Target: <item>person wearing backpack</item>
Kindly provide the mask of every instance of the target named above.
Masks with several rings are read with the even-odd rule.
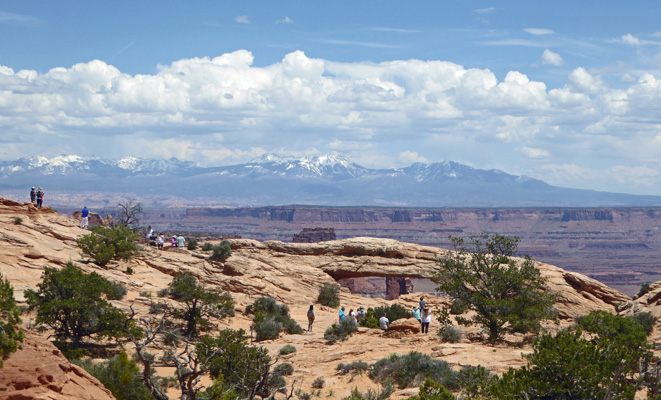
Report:
[[[42,189],[42,187],[39,187],[37,193],[36,191],[36,195],[37,207],[41,208],[43,203],[44,192]]]
[[[310,305],[310,307],[307,313],[308,323],[309,321],[308,328],[308,332],[311,332],[314,320],[315,320],[316,316],[315,317],[314,305]]]
[[[36,200],[36,192],[35,187],[32,187],[30,192],[30,196],[31,202],[32,203],[34,204]]]

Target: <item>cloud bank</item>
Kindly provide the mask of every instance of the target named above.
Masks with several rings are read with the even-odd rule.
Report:
[[[143,157],[176,157],[210,165],[243,162],[267,151],[291,154],[307,154],[331,151],[342,151],[356,161],[370,167],[401,166],[404,162],[454,160],[482,168],[499,168],[511,173],[530,175],[558,185],[627,192],[658,194],[661,181],[659,154],[661,150],[661,78],[646,72],[625,87],[608,88],[598,75],[580,67],[572,71],[563,87],[551,89],[519,72],[511,70],[501,81],[488,69],[466,68],[453,62],[412,60],[345,63],[307,57],[301,50],[286,54],[280,62],[262,67],[254,66],[254,57],[249,51],[240,50],[215,57],[182,59],[161,67],[152,75],[128,75],[107,63],[97,60],[40,73],[0,66],[0,158],[11,159],[24,155],[53,155],[65,152],[118,158],[130,154]],[[562,57],[546,49],[543,58],[550,65],[562,65]]]

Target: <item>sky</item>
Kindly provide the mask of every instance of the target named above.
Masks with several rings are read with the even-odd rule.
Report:
[[[299,157],[337,152],[368,168],[392,168],[447,160],[539,179],[558,186],[661,196],[661,19],[660,1],[615,2],[593,1],[343,1],[325,2],[293,1],[37,1],[0,2],[0,160],[68,154],[116,159],[128,156],[157,159],[174,157],[210,166],[244,163],[267,153]]]

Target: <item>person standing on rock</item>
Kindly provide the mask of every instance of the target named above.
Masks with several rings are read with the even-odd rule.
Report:
[[[342,306],[339,312],[339,316],[338,321],[340,324],[346,319],[345,311],[345,307],[343,306]]]
[[[379,325],[380,329],[384,330],[388,330],[389,320],[387,317],[385,312],[382,317],[379,320]]]
[[[157,248],[161,250],[163,249],[164,242],[164,238],[163,233],[160,233],[157,238],[156,240],[157,244]]]
[[[308,323],[308,332],[311,332],[312,330],[313,323],[316,317],[314,309],[314,305],[310,305],[310,307],[307,313]]]
[[[89,218],[89,211],[86,206],[85,206],[81,212],[81,228],[86,229],[88,228]]]
[[[421,312],[419,308],[413,307],[411,313],[412,313],[412,317],[418,320],[419,323],[421,323]]]
[[[30,195],[31,203],[33,203],[34,204],[36,200],[36,192],[35,187],[32,187],[31,190]]]
[[[431,320],[431,314],[432,314],[430,309],[424,309],[422,313],[421,321],[422,332],[420,333],[427,334],[428,332],[429,327]]]
[[[36,193],[36,195],[37,207],[41,208],[43,203],[44,192],[42,188],[43,187],[39,187]]]
[[[425,309],[425,304],[424,297],[421,297],[419,303],[419,307],[421,314]]]
[[[184,246],[185,248],[185,238],[180,234],[177,238],[177,247],[183,248]]]

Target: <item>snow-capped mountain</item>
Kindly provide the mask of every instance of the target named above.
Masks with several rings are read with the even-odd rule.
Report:
[[[603,206],[610,205],[661,206],[661,196],[639,196],[554,187],[540,180],[508,174],[498,170],[479,170],[450,160],[428,164],[418,163],[400,169],[371,169],[360,166],[341,154],[333,153],[327,155],[296,158],[267,154],[248,163],[217,167],[207,167],[174,158],[163,160],[152,160],[130,157],[114,160],[66,155],[51,158],[41,157],[29,157],[11,161],[0,162],[0,190],[18,189],[38,185],[53,191],[127,194],[153,199],[170,196],[189,200],[193,205],[197,199],[225,204],[277,205],[282,204],[417,206],[459,206],[468,207],[509,206]]]

